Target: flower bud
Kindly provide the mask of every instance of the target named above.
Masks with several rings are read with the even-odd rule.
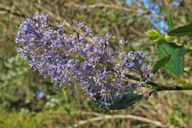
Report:
[[[158,30],[152,29],[150,30],[149,30],[146,32],[145,33],[148,38],[149,36],[149,39],[154,40],[152,41],[156,43],[164,41],[164,37],[162,35]]]

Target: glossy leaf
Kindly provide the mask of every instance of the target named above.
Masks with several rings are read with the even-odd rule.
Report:
[[[110,110],[113,110],[124,109],[134,104],[138,101],[142,99],[143,95],[131,94],[126,94],[120,101],[116,102],[115,102],[111,105],[109,107]]]
[[[167,44],[176,49],[178,48],[182,48],[183,46],[183,44],[181,44],[173,42],[166,42]]]
[[[113,104],[109,106],[109,109],[112,110],[124,109],[134,104],[138,101],[142,99],[143,95],[131,94],[128,94],[124,95],[121,99],[119,96],[119,98],[115,100]],[[95,107],[105,108],[107,107],[100,106],[99,100],[96,100],[94,104]],[[106,102],[110,103],[113,101],[110,100]]]
[[[166,69],[167,68],[176,75],[179,76],[183,74],[183,64],[179,55],[177,51],[175,51],[172,47],[167,44],[163,44],[159,46],[158,51],[158,55],[159,59],[163,58],[165,56],[171,55],[171,57],[168,63],[165,64]]]
[[[181,57],[185,55],[183,54],[185,54],[190,50],[188,50],[184,48],[181,48],[177,50],[178,53]]]
[[[181,37],[182,36],[192,36],[192,23],[189,24],[184,26],[183,26],[173,29],[170,31],[169,31],[168,35],[173,36]]]
[[[171,12],[169,12],[167,16],[167,21],[169,29],[170,30],[172,30],[174,26],[173,22],[173,18]]]
[[[152,71],[151,71],[154,75],[161,67],[165,67],[164,66],[170,59],[171,55],[167,55],[169,56],[166,56],[162,58],[158,61],[156,63],[154,66]]]

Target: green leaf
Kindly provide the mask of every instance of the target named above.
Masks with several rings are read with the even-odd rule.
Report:
[[[185,54],[190,50],[188,50],[184,48],[181,48],[177,50],[178,53],[182,58],[184,55]]]
[[[168,32],[168,35],[173,36],[181,37],[182,36],[191,36],[192,34],[192,23],[189,24],[184,26],[177,27],[179,28],[172,29],[172,30]]]
[[[134,104],[138,101],[141,100],[142,96],[143,98],[143,95],[131,94],[126,94],[124,97],[116,101],[111,105],[109,107],[110,110],[113,110],[124,109]]]
[[[182,48],[183,46],[183,44],[181,44],[173,42],[164,42],[166,43],[172,47],[176,49],[178,48]]]
[[[153,73],[155,74],[161,67],[165,67],[164,66],[170,59],[171,55],[167,55],[169,56],[165,56],[158,61],[156,63],[154,66],[152,71],[150,72]]]
[[[158,55],[159,59],[163,58],[165,56],[171,55],[171,57],[168,63],[165,64],[166,69],[167,68],[176,75],[179,76],[183,74],[183,64],[179,55],[177,51],[175,51],[172,47],[167,44],[163,44],[159,46],[158,51]]]
[[[113,104],[109,106],[109,109],[112,110],[124,109],[132,105],[138,101],[141,100],[142,96],[143,98],[143,95],[131,94],[128,94],[124,95],[121,99],[120,97],[115,100]],[[106,108],[102,106],[101,107],[99,101],[101,100],[99,99],[95,101],[94,104],[95,107]],[[110,100],[108,100],[107,103],[112,103],[112,101]]]
[[[169,28],[169,30],[172,30],[174,26],[173,22],[173,18],[171,12],[169,12],[167,16],[167,21]]]

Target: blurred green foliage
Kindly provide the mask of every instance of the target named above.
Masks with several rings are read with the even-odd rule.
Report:
[[[0,79],[0,101],[2,102],[2,106],[8,110],[12,108],[26,107],[30,109],[39,109],[37,108],[38,100],[38,92],[43,92],[47,94],[53,93],[53,89],[52,85],[49,80],[43,79],[37,72],[33,72],[28,66],[26,61],[19,55],[15,55],[15,56],[9,58],[5,61],[3,62],[1,66]],[[43,101],[41,102],[45,102],[45,100]]]

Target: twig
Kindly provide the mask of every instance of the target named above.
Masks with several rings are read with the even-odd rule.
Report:
[[[112,5],[106,4],[99,4],[85,5],[79,5],[72,2],[69,3],[65,6],[70,7],[75,7],[79,9],[86,9],[99,7],[112,8],[124,11],[129,12],[127,11],[131,12],[144,13],[148,13],[144,11],[142,12],[143,11],[138,11],[134,9],[126,8],[125,8],[121,6]]]
[[[141,36],[146,36],[146,35],[139,31],[135,29],[131,26],[129,26],[129,29],[135,33],[136,34],[140,36],[143,35]]]
[[[95,112],[91,112],[81,111],[72,111],[74,112],[70,112],[74,114],[89,115],[100,116],[104,116],[104,114],[100,114]],[[52,111],[54,112],[48,112],[51,114],[55,114],[62,115],[63,114],[65,115],[69,112],[64,111],[60,112],[56,112]]]
[[[25,17],[26,16],[19,11],[14,10],[14,9],[1,4],[0,5],[0,10],[7,11],[8,13],[12,13],[11,12],[15,15],[21,16]]]
[[[142,14],[148,14],[148,12],[143,10],[144,11],[139,11],[135,9],[127,8],[120,6],[113,5],[107,4],[99,4],[85,5],[80,5],[73,3],[75,2],[71,2],[69,3],[65,6],[70,7],[75,7],[79,9],[90,9],[98,7],[111,8],[124,11],[125,12],[134,12]],[[153,17],[159,18],[161,18],[152,14],[149,14]]]
[[[152,120],[145,118],[133,115],[111,115],[113,116],[109,115],[105,115],[102,117],[97,117],[86,120],[79,121],[76,125],[75,123],[72,127],[69,128],[76,128],[80,126],[80,125],[87,124],[87,123],[101,120],[106,119],[112,119],[119,118],[123,119],[124,118],[128,118],[134,120],[138,120],[144,122],[153,124],[159,127],[166,127],[170,126],[168,125],[169,124],[165,125],[158,121]]]
[[[192,85],[190,85],[179,79],[179,83],[180,82],[185,85],[181,86],[177,86],[175,87],[173,86],[169,86],[155,83],[151,81],[146,82],[146,84],[150,85],[152,86],[146,86],[151,89],[155,89],[157,91],[174,90],[172,91],[176,90],[174,91],[179,90],[191,90],[192,89]],[[133,80],[140,81],[140,78],[127,74],[126,73],[126,77],[128,77],[128,78]],[[177,77],[177,76],[173,74],[172,74],[176,79]]]

